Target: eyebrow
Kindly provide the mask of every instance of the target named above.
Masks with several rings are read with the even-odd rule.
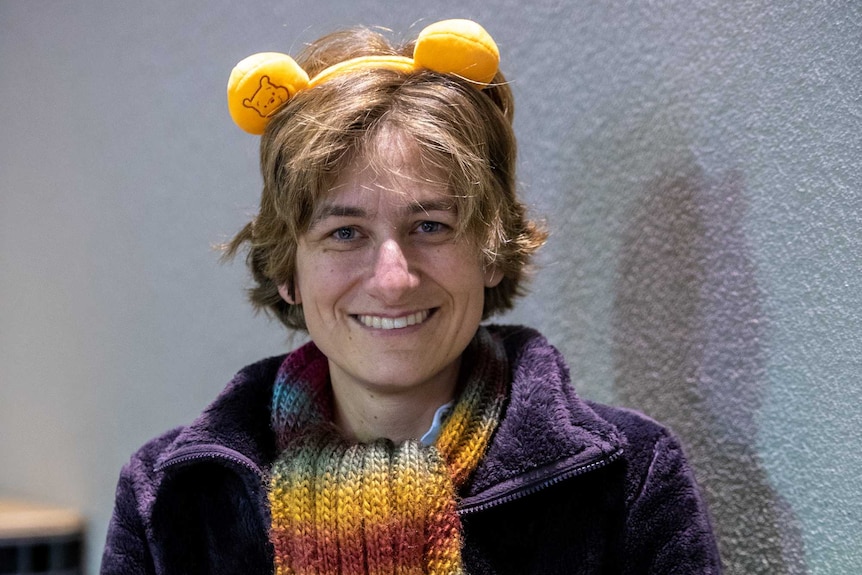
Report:
[[[434,200],[422,202],[418,201],[411,202],[407,211],[409,214],[426,213],[434,211],[456,211],[458,206],[450,199],[440,199],[438,200]]]
[[[311,220],[309,227],[313,227],[318,223],[323,220],[330,217],[355,217],[360,218],[367,217],[368,213],[363,208],[349,205],[325,204],[316,210]],[[419,201],[410,202],[405,211],[407,214],[412,215],[437,211],[456,211],[457,207],[455,203],[449,199],[439,199],[441,200]]]

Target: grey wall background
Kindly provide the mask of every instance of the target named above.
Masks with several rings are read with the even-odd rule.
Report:
[[[674,1],[446,0],[425,5],[375,0],[153,2],[0,0],[0,493],[76,506],[89,517],[91,571],[96,569],[119,467],[147,437],[193,418],[240,366],[293,345],[282,329],[251,313],[243,298],[243,265],[219,265],[211,246],[235,232],[253,211],[258,193],[256,139],[233,127],[226,112],[223,88],[232,64],[250,53],[266,50],[292,51],[323,33],[355,23],[380,24],[410,36],[428,22],[447,17],[471,17],[483,23],[497,40],[517,98],[522,193],[553,230],[530,295],[507,320],[541,328],[568,356],[579,392],[597,400],[635,406],[672,425],[683,438],[710,501],[728,573],[856,574],[862,571],[862,414],[862,302],[859,295],[862,218],[862,3],[848,1]]]

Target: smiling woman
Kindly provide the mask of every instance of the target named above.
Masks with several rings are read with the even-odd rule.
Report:
[[[197,421],[145,444],[123,471],[102,565],[104,573],[223,573],[392,574],[718,573],[718,557],[705,508],[675,437],[640,413],[585,403],[572,392],[564,359],[540,334],[523,327],[480,325],[483,319],[512,306],[533,252],[545,241],[545,233],[527,217],[514,189],[515,139],[512,130],[512,95],[496,64],[500,56],[490,35],[472,21],[433,23],[412,44],[395,49],[381,36],[364,28],[337,33],[313,43],[297,60],[269,52],[241,61],[228,83],[231,113],[240,126],[261,136],[261,165],[264,183],[259,213],[227,246],[228,257],[244,249],[256,284],[250,299],[293,329],[307,330],[311,342],[283,356],[262,361],[241,371]]]
[[[382,436],[398,442],[419,437],[430,425],[436,408],[454,398],[461,356],[477,330],[482,317],[485,288],[494,288],[502,278],[493,264],[483,264],[477,241],[464,234],[455,234],[460,222],[443,174],[428,174],[421,164],[420,148],[403,134],[392,128],[381,132],[371,152],[375,161],[361,155],[342,171],[298,245],[292,296],[287,283],[278,288],[288,305],[301,305],[310,337],[329,360],[329,373],[335,401],[336,422],[349,438],[368,441]]]

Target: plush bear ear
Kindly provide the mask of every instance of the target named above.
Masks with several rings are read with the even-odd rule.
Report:
[[[308,75],[289,55],[272,52],[253,54],[239,62],[234,68],[229,78],[227,89],[228,106],[231,117],[238,126],[247,132],[258,135],[263,133],[270,117],[298,91],[304,89],[308,83]]]
[[[477,88],[483,89],[492,81],[497,72],[499,64],[499,49],[489,33],[477,23],[470,20],[453,19],[436,22],[423,29],[416,41],[413,58],[417,66],[443,73],[453,74],[475,82]]]

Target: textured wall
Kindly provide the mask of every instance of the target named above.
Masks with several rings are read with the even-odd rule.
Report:
[[[584,1],[444,1],[421,8],[380,0],[232,2],[52,1],[0,0],[0,462],[0,492],[80,506],[91,520],[91,566],[95,570],[119,466],[146,437],[194,417],[239,366],[292,344],[277,327],[251,315],[242,298],[243,266],[218,266],[211,245],[238,229],[257,197],[256,141],[231,125],[222,98],[231,65],[255,50],[289,50],[333,28],[364,22],[404,31],[421,18],[474,17],[497,38],[516,95],[522,191],[553,231],[529,296],[508,319],[538,326],[567,354],[581,394],[604,401],[635,406],[674,426],[683,439],[709,499],[729,574],[853,574],[862,572],[861,405],[862,301],[859,294],[862,218],[862,5],[857,2]]]

